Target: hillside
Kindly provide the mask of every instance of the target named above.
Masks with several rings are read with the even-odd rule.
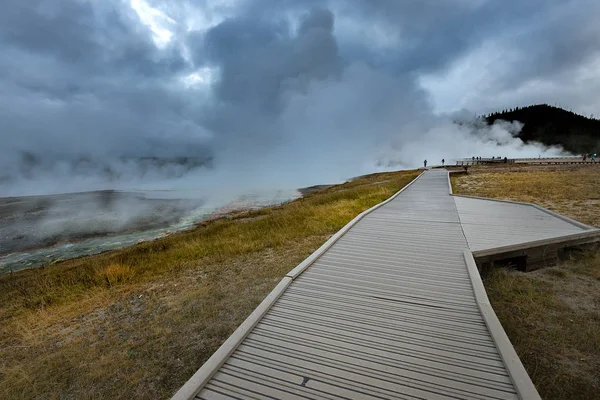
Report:
[[[600,152],[600,120],[582,116],[563,109],[545,104],[540,104],[493,113],[485,117],[490,124],[499,119],[509,121],[521,121],[524,125],[519,137],[526,142],[531,141],[537,141],[549,145],[560,145],[568,151],[577,154]]]

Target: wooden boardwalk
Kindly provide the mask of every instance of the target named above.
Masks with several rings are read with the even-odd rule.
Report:
[[[467,159],[457,160],[455,166],[493,165],[502,164],[516,164],[543,165],[570,165],[574,164],[579,165],[600,165],[600,160],[588,158],[584,161],[581,156],[566,156],[564,157],[527,158],[507,159],[505,161],[502,157],[475,159]]]
[[[432,170],[424,173],[393,198],[359,216],[286,277],[258,308],[176,395],[174,399],[494,399],[540,398],[489,305],[468,245],[478,248],[518,239],[502,230],[500,209],[510,214],[508,208],[528,206],[492,202],[492,215],[498,215],[495,240],[486,241],[478,230],[484,200],[451,197],[447,170]],[[519,221],[530,217],[539,224],[532,231],[525,226],[521,231],[525,236],[538,238],[535,232],[556,236],[585,228],[546,212],[541,219],[537,209],[525,210],[519,208]]]
[[[579,233],[589,230],[587,226],[562,216],[551,213],[534,205],[469,197],[454,196],[462,227],[468,242],[470,249],[474,251],[546,239]]]

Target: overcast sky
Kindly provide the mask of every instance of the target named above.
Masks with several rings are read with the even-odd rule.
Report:
[[[0,10],[0,195],[106,187],[108,182],[177,181],[188,171],[172,165],[138,165],[139,158],[179,159],[190,156],[202,161],[193,165],[197,182],[215,182],[234,178],[254,186],[260,181],[307,184],[339,179],[381,168],[417,166],[425,158],[432,160],[500,152],[495,143],[503,143],[504,154],[537,155],[540,150],[510,140],[514,127],[481,129],[475,137],[464,129],[448,126],[449,119],[534,103],[556,104],[585,115],[600,115],[600,3],[596,0],[559,1],[549,0],[327,0],[102,0],[2,0]]]

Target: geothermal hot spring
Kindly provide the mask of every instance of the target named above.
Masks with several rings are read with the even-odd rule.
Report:
[[[294,190],[259,191],[236,197],[232,200],[214,200],[207,202],[199,191],[120,191],[107,190],[89,192],[36,196],[8,197],[0,198],[0,274],[27,268],[34,268],[71,258],[94,254],[157,238],[173,232],[192,228],[197,222],[238,209],[253,209],[285,202],[300,196],[300,191]]]

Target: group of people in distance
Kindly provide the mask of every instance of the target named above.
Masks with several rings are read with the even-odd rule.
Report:
[[[593,163],[596,159],[596,153],[591,153],[589,157]],[[482,157],[477,157],[473,156],[472,159],[473,162],[482,160]],[[588,157],[588,154],[584,154],[582,159],[585,163],[587,161]],[[496,157],[495,156],[491,157],[492,162],[494,160],[502,160],[502,157]],[[427,168],[427,163],[429,162],[425,159],[423,162],[424,164],[424,168]],[[445,159],[441,159],[441,165],[444,166],[445,164]],[[507,157],[504,157],[503,161],[507,163]],[[540,157],[541,159],[541,154]]]
[[[478,161],[482,160],[482,157],[477,157],[473,156],[472,159],[472,161]],[[502,158],[501,156],[496,157],[492,155],[491,160],[503,159]],[[507,158],[508,157],[503,157],[505,158]],[[488,159],[490,159],[489,157]]]
[[[501,156],[495,157],[497,156],[492,156],[491,158],[487,158],[487,160],[496,161],[502,161],[505,163],[509,162],[507,157],[502,158]],[[475,163],[475,161],[481,161],[482,159],[482,157],[477,157],[473,156],[472,159],[473,163]]]
[[[590,153],[590,158],[592,162],[595,162],[596,156],[595,152],[594,154],[593,152],[591,155]],[[587,160],[587,156],[589,155],[585,154],[583,156],[583,161],[586,162]]]
[[[427,161],[425,158],[424,163],[424,168],[428,167],[427,166]],[[441,165],[444,166],[445,162],[445,159],[442,159],[441,161]]]

